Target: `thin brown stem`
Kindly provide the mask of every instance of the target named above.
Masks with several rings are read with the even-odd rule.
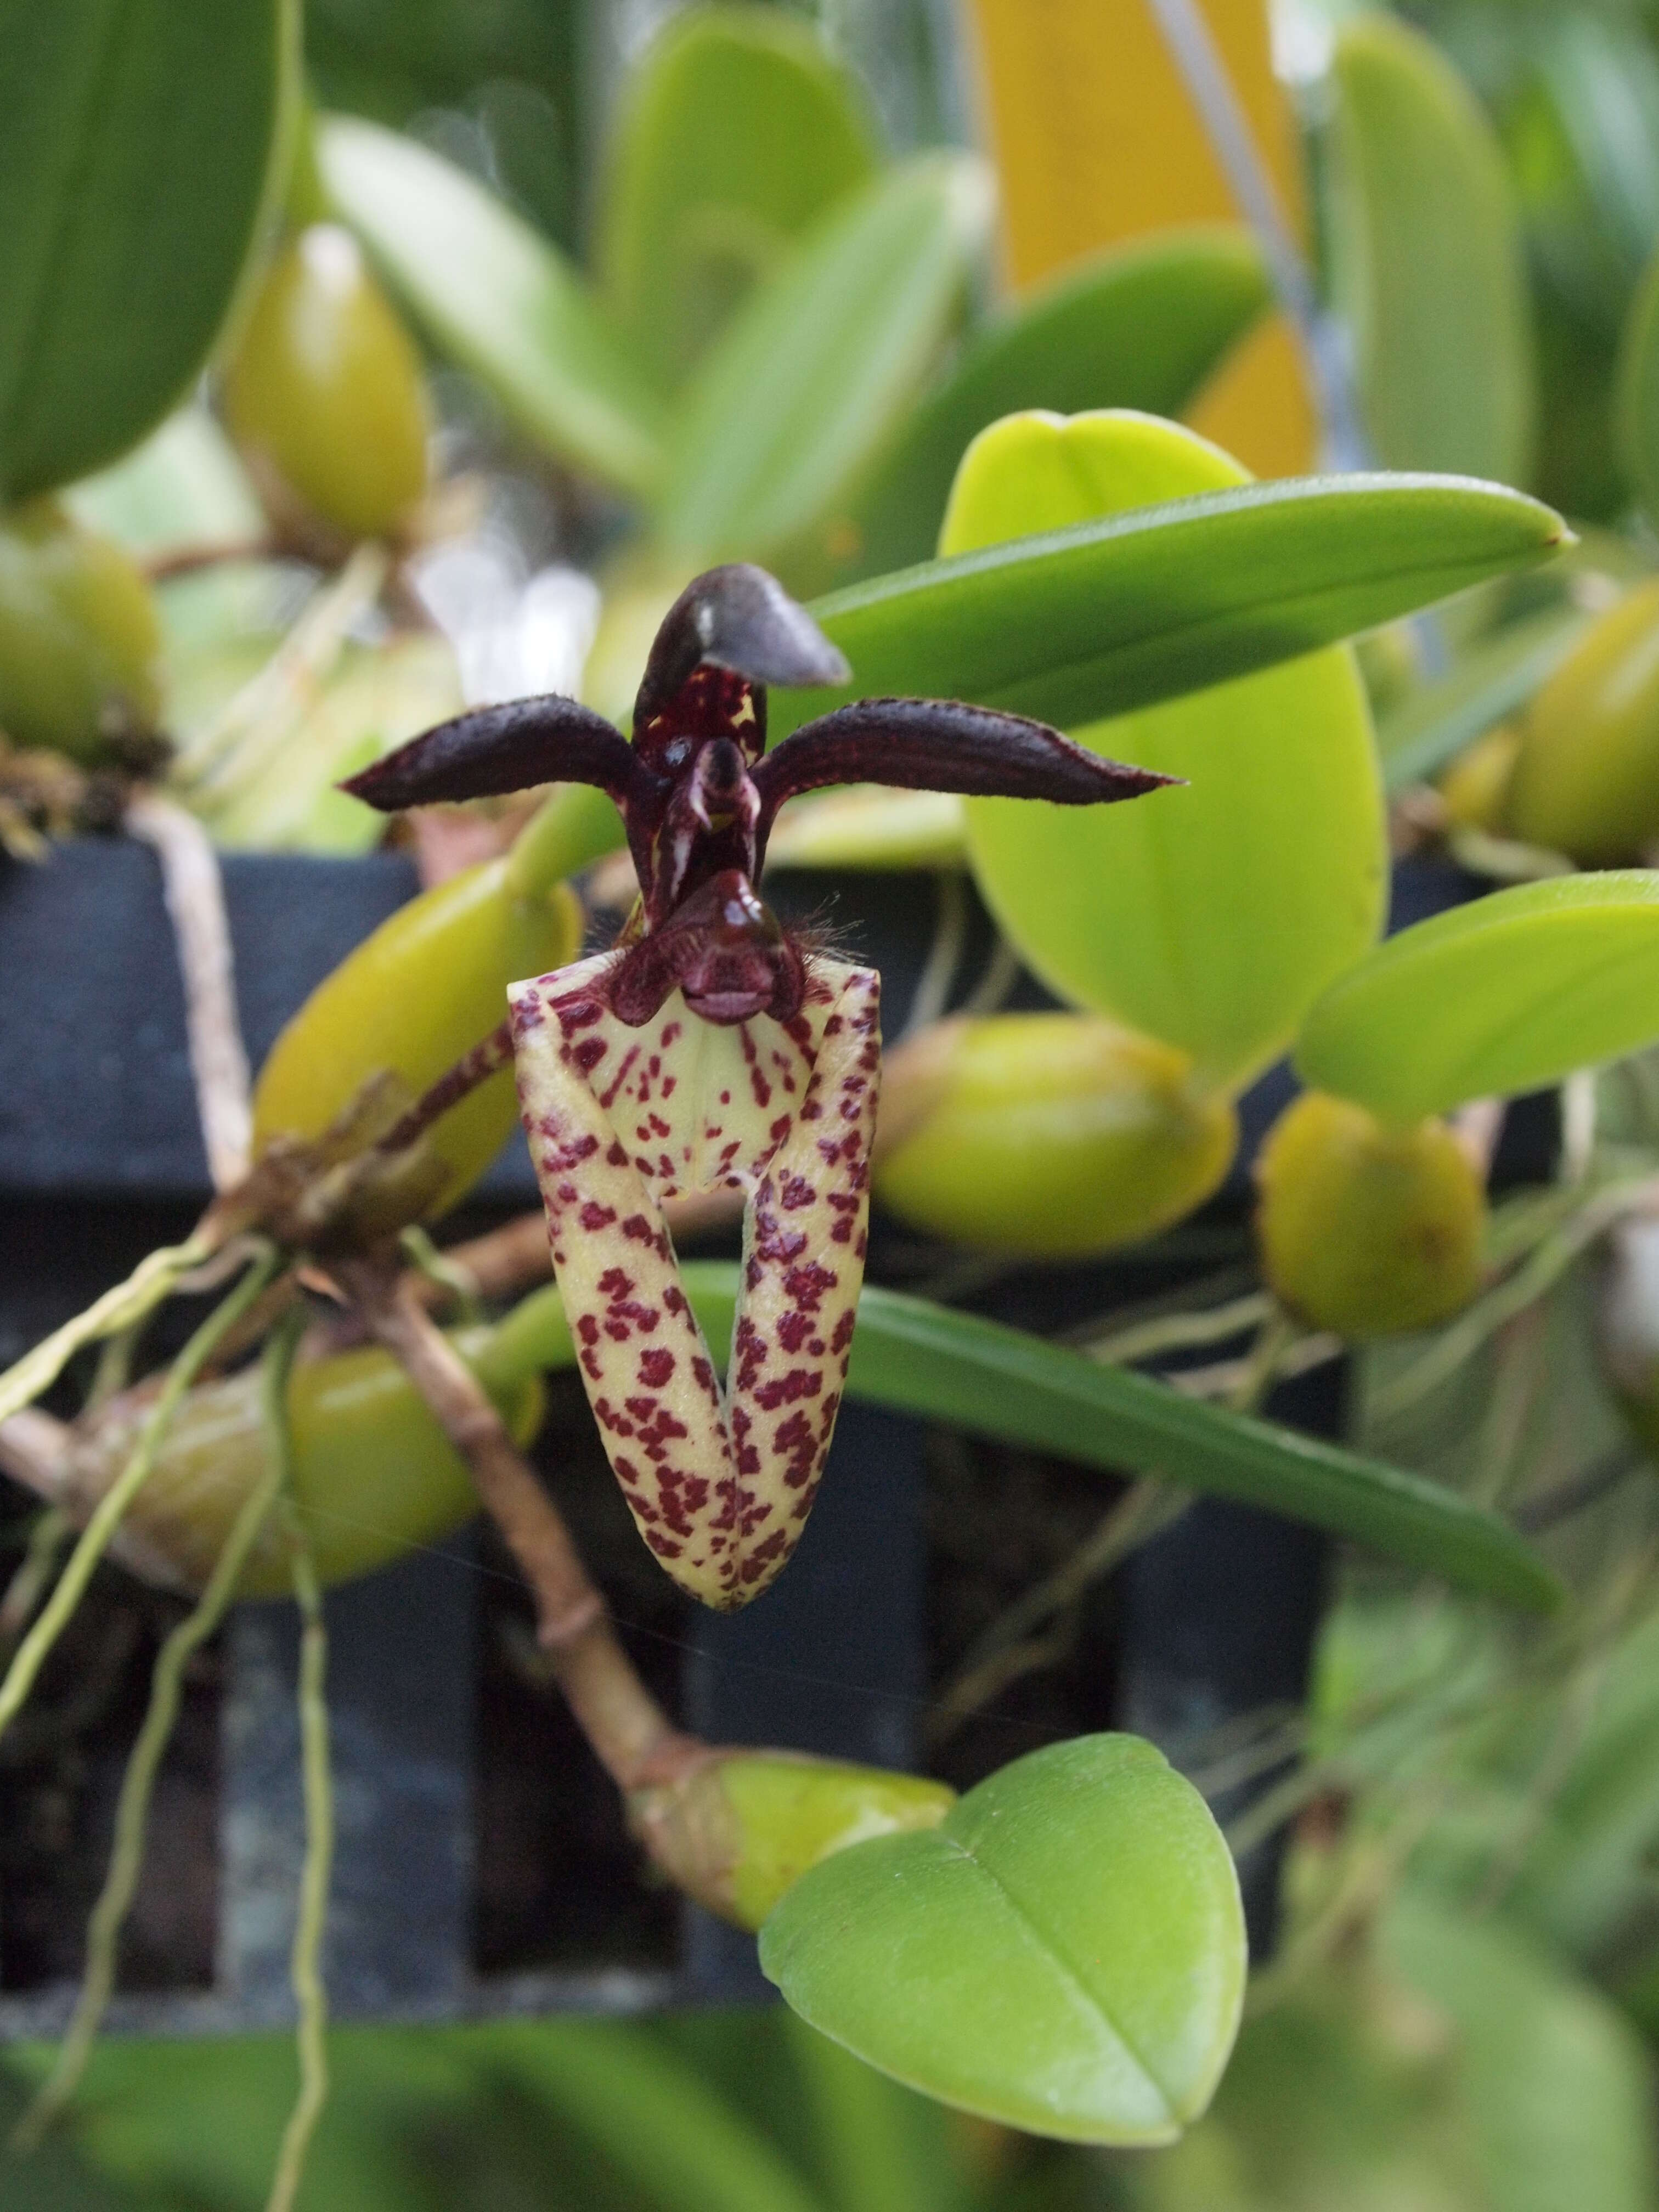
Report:
[[[603,1598],[586,1572],[562,1516],[512,1441],[501,1419],[470,1370],[410,1290],[380,1265],[362,1261],[339,1271],[370,1332],[398,1361],[467,1465],[483,1504],[499,1526],[535,1597],[538,1638],[565,1698],[597,1755],[623,1793],[671,1780],[704,1758],[704,1747],[675,1729],[644,1685],[615,1635]]]

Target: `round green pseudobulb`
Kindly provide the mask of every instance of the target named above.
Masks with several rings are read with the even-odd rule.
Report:
[[[1466,1306],[1478,1288],[1485,1206],[1483,1186],[1468,1156],[1444,1123],[1430,1120],[1408,1127],[1391,1127],[1357,1104],[1323,1092],[1305,1092],[1276,1122],[1258,1159],[1258,1231],[1265,1273],[1279,1301],[1310,1324],[1355,1341],[1427,1328]]]
[[[153,733],[160,706],[161,629],[150,587],[126,555],[112,542],[74,523],[54,500],[40,498],[0,517],[0,732],[19,746],[54,748],[90,765],[105,757],[112,740]]]
[[[285,246],[266,276],[225,375],[222,402],[226,422],[263,483],[283,506],[285,495],[349,538],[367,538],[388,532],[425,493],[429,419],[419,361],[414,344],[367,268],[355,239],[337,224],[312,224]]]
[[[281,1033],[260,1071],[252,1099],[256,1155],[285,1135],[305,1140],[319,1139],[374,1078],[392,1077],[402,1104],[410,1105],[505,1018],[507,983],[556,969],[575,956],[581,935],[580,906],[564,884],[520,896],[514,891],[509,857],[455,875],[399,908],[320,983]],[[400,1218],[436,1215],[451,1205],[486,1170],[514,1126],[518,1106],[509,1066],[473,1090],[433,1126]],[[400,1223],[386,1218],[375,1225],[386,1233]]]
[[[874,1188],[882,1203],[909,1225],[984,1247],[1046,1258],[1085,1255],[1129,1243],[1182,1218],[1216,1189],[1237,1147],[1237,1119],[1228,1101],[1191,1088],[1189,1054],[1102,1018],[1060,1013],[951,1019],[930,1029],[890,1054],[884,1072]]]
[[[807,1869],[836,1851],[875,1837],[938,1826],[957,1799],[950,1786],[921,1777],[779,1752],[724,1751],[673,1783],[637,1792],[629,1802],[630,1819],[678,1884],[708,1909],[745,1929],[758,1929],[783,1894]]]
[[[380,1349],[368,1346],[297,1365],[289,1388],[295,1492],[321,1581],[329,1585],[375,1570],[413,1547],[439,1540],[471,1518],[478,1504],[465,1466],[399,1365]],[[204,1584],[238,1512],[264,1473],[267,1447],[262,1422],[260,1370],[257,1364],[187,1393],[147,1484],[123,1521],[121,1541],[137,1571],[193,1590]],[[79,1434],[71,1463],[70,1495],[79,1511],[88,1512],[121,1472],[153,1405],[157,1385],[152,1381],[118,1397]],[[538,1376],[502,1381],[490,1370],[490,1331],[471,1328],[455,1338],[520,1444],[528,1443],[539,1426],[544,1397]],[[242,1598],[283,1595],[291,1589],[291,1551],[277,1516],[265,1523],[239,1588]]]
[[[1508,791],[1506,817],[1509,833],[1521,842],[1563,853],[1586,867],[1612,865],[1639,858],[1659,833],[1659,578],[1638,586],[1595,623],[1534,699],[1521,724],[1521,741]]]

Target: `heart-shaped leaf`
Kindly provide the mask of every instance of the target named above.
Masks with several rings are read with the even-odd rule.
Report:
[[[935,153],[915,156],[837,209],[808,234],[772,280],[752,292],[685,389],[659,524],[664,544],[700,557],[763,556],[811,526],[891,435],[926,381],[957,310],[971,264],[985,242],[994,202],[983,165],[963,155]]]
[[[1351,653],[1339,647],[1073,733],[1100,752],[1188,779],[1188,788],[1158,793],[1127,807],[1059,809],[977,799],[967,805],[975,873],[998,921],[1028,965],[1059,994],[1192,1053],[1200,1086],[1234,1088],[1279,1054],[1321,988],[1361,954],[1381,927],[1385,880],[1384,823],[1368,708]],[[1246,473],[1210,443],[1175,425],[1135,414],[1008,417],[971,447],[952,493],[941,550],[948,553],[1180,494],[1240,484]]]
[[[1305,1081],[1358,1101],[1387,1119],[1407,1123],[1484,1096],[1516,1096],[1636,1049],[1659,1036],[1659,872],[1627,871],[1569,875],[1504,890],[1408,928],[1376,948],[1329,988],[1311,1010],[1296,1050],[1296,1065]]]
[[[103,5],[8,6],[0,31],[0,495],[14,499],[64,483],[111,461],[138,441],[185,395],[223,323],[274,182],[279,125],[297,64],[298,9],[293,0],[103,0]]]
[[[1275,481],[1163,502],[871,580],[813,602],[811,612],[850,660],[857,689],[772,693],[768,719],[773,739],[847,697],[890,693],[951,696],[1006,708],[1072,728],[1299,656],[1495,575],[1534,565],[1572,539],[1559,515],[1520,493],[1461,478],[1357,475]]]
[[[331,201],[361,238],[439,349],[479,377],[520,430],[556,458],[580,467],[620,489],[641,495],[654,485],[661,465],[661,403],[578,272],[554,246],[465,173],[411,140],[364,121],[334,117],[320,122],[314,135],[319,166]]]
[[[834,61],[816,30],[778,11],[715,5],[694,9],[671,21],[629,74],[607,147],[597,224],[599,281],[616,320],[665,386],[678,382],[755,282],[770,275],[795,237],[844,194],[869,180],[877,163],[871,121],[856,82]]]
[[[1043,407],[1064,414],[1091,409],[1127,406],[1168,416],[1180,413],[1232,344],[1260,316],[1270,295],[1260,254],[1247,232],[1220,225],[1175,228],[1093,259],[995,319],[975,337],[945,383],[922,404],[839,528],[855,545],[849,572],[870,575],[927,559],[933,553],[955,471],[971,439],[994,421],[1016,410]]]
[[[1524,245],[1507,168],[1494,129],[1449,59],[1426,36],[1378,10],[1343,24],[1334,52],[1331,238],[1337,290],[1353,332],[1364,411],[1380,459],[1393,467],[1460,470],[1509,481],[1524,481],[1529,466],[1536,409]]]
[[[1030,2132],[1119,2145],[1168,2142],[1206,2106],[1237,2034],[1247,1962],[1237,1877],[1224,1844],[1201,1797],[1151,1745],[1128,1735],[1097,1735],[1050,1747],[1015,1762],[967,1794],[934,1829],[872,1839],[830,1856],[793,1885],[761,1931],[761,1965],[802,2018],[885,2072],[946,2101]]]

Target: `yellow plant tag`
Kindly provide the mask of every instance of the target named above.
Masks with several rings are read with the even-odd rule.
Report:
[[[1002,179],[1005,250],[1011,282],[1020,290],[1086,254],[1176,223],[1240,218],[1222,167],[1147,0],[964,0],[977,57],[986,131]],[[1314,464],[1317,422],[1296,339],[1281,315],[1259,324],[1212,377],[1186,419],[1264,477],[1304,472]],[[1305,228],[1305,204],[1295,120],[1272,67],[1266,0],[1200,0],[1217,46],[1292,229]]]

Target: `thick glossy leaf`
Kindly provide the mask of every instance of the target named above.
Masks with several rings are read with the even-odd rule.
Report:
[[[952,2104],[1035,2133],[1088,2142],[1142,2145],[1170,2141],[1207,2105],[1237,2033],[1243,1993],[1246,1945],[1236,1873],[1203,1799],[1151,1745],[1129,1735],[1096,1735],[1049,1747],[1014,1762],[967,1794],[935,1829],[857,1844],[819,1863],[788,1890],[761,1932],[761,1965],[802,2018],[883,2070]]]
[[[902,694],[957,696],[1073,727],[1296,657],[1486,580],[1545,560],[1572,537],[1557,514],[1518,493],[1460,478],[1358,475],[1269,482],[1158,504],[874,579],[814,601],[811,612],[852,664],[855,685],[840,696]],[[774,738],[836,703],[836,692],[773,693],[769,723]]]
[[[1620,458],[1629,482],[1650,520],[1659,514],[1659,253],[1656,253],[1638,287],[1630,311],[1621,345],[1618,378],[1617,426]]]
[[[230,307],[272,185],[286,96],[292,85],[299,21],[295,0],[93,0],[61,6],[4,0],[0,10],[0,495],[14,498],[69,482],[115,459],[156,424],[183,396],[201,368]]]
[[[660,471],[661,404],[577,271],[554,246],[471,176],[412,141],[367,122],[333,117],[319,124],[315,139],[319,164],[331,201],[362,239],[436,346],[486,384],[518,428],[550,454],[631,494],[648,491]]]
[[[1474,646],[1445,675],[1414,690],[1380,720],[1377,734],[1386,787],[1391,794],[1431,776],[1482,734],[1523,705],[1558,667],[1594,619],[1580,609],[1567,605],[1533,616]]]
[[[1305,1081],[1353,1098],[1385,1118],[1408,1122],[1477,1097],[1514,1096],[1553,1084],[1575,1070],[1609,1060],[1659,1038],[1659,872],[1626,871],[1564,876],[1498,892],[1403,931],[1340,978],[1312,1009],[1297,1048],[1296,1063]]]
[[[677,383],[756,281],[772,274],[798,234],[873,173],[877,159],[869,116],[855,81],[832,58],[815,29],[785,15],[744,5],[697,8],[671,21],[629,74],[607,147],[597,227],[599,278],[615,319],[665,384]]]
[[[855,544],[851,572],[868,575],[925,560],[933,553],[955,471],[971,439],[993,422],[1019,409],[1046,408],[1064,414],[1105,407],[1131,407],[1168,416],[1180,413],[1235,341],[1255,322],[1268,301],[1269,289],[1259,252],[1247,233],[1222,225],[1170,230],[1094,259],[1005,313],[978,335],[945,384],[921,404],[841,526]]]
[[[1060,811],[1001,800],[969,801],[969,848],[977,879],[1002,928],[1030,968],[1061,996],[1182,1048],[1194,1056],[1198,1085],[1234,1088],[1282,1052],[1319,990],[1364,951],[1381,927],[1385,883],[1384,825],[1368,706],[1351,652],[1342,647],[1073,733],[1103,754],[1188,778],[1188,785],[1126,805]],[[948,553],[1167,497],[1241,483],[1245,473],[1217,447],[1175,425],[1130,414],[1011,416],[984,434],[969,450],[953,489],[941,550]]]
[[[1163,1384],[1031,1335],[919,1299],[866,1285],[860,1301],[848,1388],[855,1398],[1103,1469],[1158,1476],[1186,1487],[1258,1504],[1357,1540],[1460,1585],[1538,1609],[1553,1606],[1561,1592],[1548,1568],[1505,1522],[1444,1486],[1318,1440],[1185,1397]],[[498,1332],[493,1375],[572,1365],[575,1355],[556,1289],[527,1298]],[[709,1345],[730,1341],[737,1270],[725,1263],[689,1262],[681,1273]]]
[[[1361,14],[1341,27],[1335,47],[1331,232],[1338,297],[1352,326],[1363,408],[1379,458],[1390,467],[1459,470],[1508,481],[1524,481],[1530,465],[1535,407],[1527,280],[1520,224],[1504,158],[1492,125],[1449,61],[1429,39],[1387,14]]]
[[[832,213],[807,235],[775,276],[751,294],[685,389],[659,526],[665,544],[702,557],[762,556],[812,525],[897,428],[931,372],[989,224],[993,202],[987,171],[968,155],[938,153],[915,156]]]

